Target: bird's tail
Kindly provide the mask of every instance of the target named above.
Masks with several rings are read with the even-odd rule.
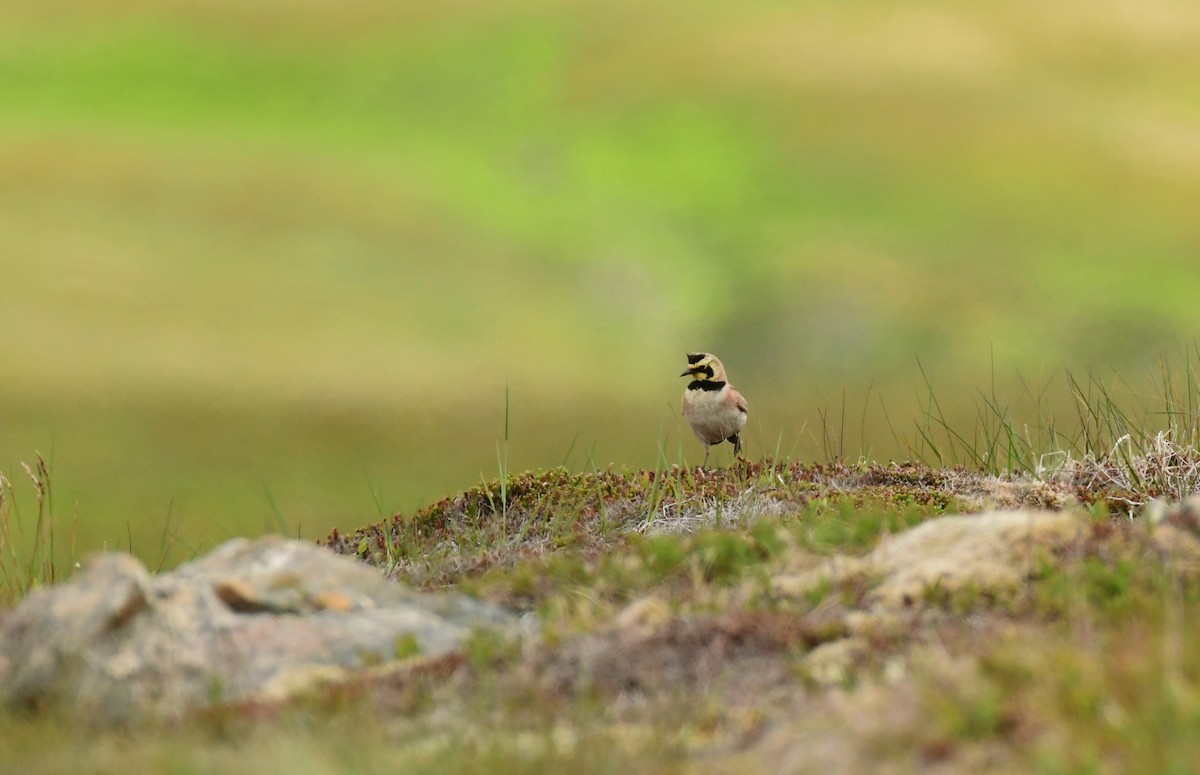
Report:
[[[734,445],[735,455],[740,454],[742,450],[742,442],[739,434],[736,433],[726,439]]]

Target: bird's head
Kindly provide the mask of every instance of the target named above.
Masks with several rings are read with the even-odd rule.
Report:
[[[719,359],[709,353],[691,353],[687,355],[688,368],[679,375],[682,377],[689,376],[696,380],[711,381],[726,381],[725,370]]]

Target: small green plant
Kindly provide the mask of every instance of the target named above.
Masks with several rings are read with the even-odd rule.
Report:
[[[498,663],[513,657],[518,652],[518,643],[496,632],[487,630],[477,630],[468,638],[463,650],[467,660],[476,670],[483,670],[493,667]]]
[[[638,553],[646,567],[653,575],[660,578],[673,573],[685,563],[688,551],[682,539],[676,536],[664,535],[641,536],[636,534],[631,537],[632,546]]]
[[[493,495],[492,489],[487,480],[481,472],[480,478],[484,486],[484,490],[494,513],[500,514],[503,524],[507,526],[509,498],[508,488],[509,484],[509,470],[508,447],[510,435],[510,398],[509,385],[505,383],[503,441],[496,444],[496,450],[498,474],[496,481],[498,485],[498,497]]]
[[[737,533],[721,531],[714,531],[702,534],[696,537],[691,553],[695,556],[706,580],[712,583],[725,583],[735,581],[741,578],[749,568],[763,562],[765,555],[753,541]]]
[[[25,463],[20,463],[33,488],[36,507],[36,515],[32,532],[28,534],[21,512],[17,488],[7,476],[0,472],[0,606],[11,606],[32,588],[59,580],[60,572],[56,560],[56,531],[51,474],[51,467],[39,452],[32,467]],[[69,562],[73,563],[74,546],[70,546]]]
[[[902,505],[895,502],[898,492],[902,496],[898,499],[904,502],[903,489],[893,489],[889,494],[893,503],[875,501],[861,502],[850,494],[810,500],[806,510],[794,516],[794,521],[787,526],[800,543],[815,552],[823,554],[838,552],[861,552],[871,548],[884,533],[898,532],[916,525],[941,511],[939,503]]]
[[[418,656],[424,652],[421,645],[415,634],[409,633],[396,639],[393,655],[395,659],[401,660],[411,657]]]

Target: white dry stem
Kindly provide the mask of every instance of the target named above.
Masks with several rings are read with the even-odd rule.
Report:
[[[747,491],[731,500],[720,504],[715,498],[699,499],[687,499],[673,503],[663,503],[649,519],[636,522],[631,531],[658,534],[690,534],[706,528],[731,528],[744,527],[764,517],[781,517],[789,510],[786,505],[766,494]]]
[[[1116,491],[1112,499],[1136,510],[1144,507],[1157,496],[1172,501],[1180,501],[1200,491],[1200,453],[1194,445],[1178,443],[1167,432],[1159,432],[1139,450],[1129,434],[1120,437],[1104,457],[1097,459],[1091,455],[1080,461],[1070,461],[1062,469],[1063,474],[1076,479],[1083,479],[1109,486]]]

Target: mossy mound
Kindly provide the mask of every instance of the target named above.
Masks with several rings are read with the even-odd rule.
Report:
[[[793,515],[866,508],[917,511],[924,515],[977,511],[987,508],[1059,508],[1073,496],[1068,487],[1021,477],[993,477],[955,469],[934,469],[918,464],[811,464],[740,460],[730,467],[707,471],[674,467],[670,469],[573,473],[563,469],[522,473],[486,482],[409,515],[400,514],[347,535],[335,531],[323,543],[340,553],[351,554],[418,584],[443,585],[490,568],[569,546],[590,553],[608,546],[614,533],[688,533],[707,528],[741,526],[765,517],[785,519]]]

